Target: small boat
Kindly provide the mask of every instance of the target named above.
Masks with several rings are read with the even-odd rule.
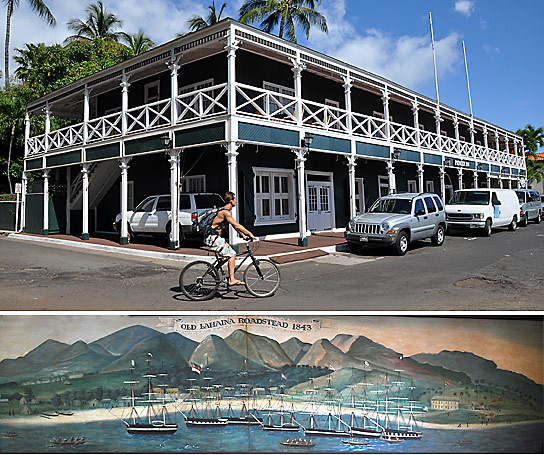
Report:
[[[83,444],[87,442],[87,440],[85,436],[81,437],[77,437],[71,436],[73,437],[62,437],[54,438],[50,440],[50,443],[56,445],[71,445],[71,446]]]
[[[4,432],[6,433],[2,433],[2,437],[9,438],[14,438],[18,437],[18,434],[15,432]]]
[[[455,443],[461,445],[469,445],[474,443],[473,441],[465,440],[459,440]]]
[[[279,444],[290,447],[313,447],[317,444],[311,441],[313,440],[299,439],[286,439],[288,440],[279,442]]]
[[[57,411],[58,414],[64,416],[72,416],[73,414],[73,412],[65,411]]]
[[[367,445],[371,443],[368,441],[357,439],[342,439],[342,443],[350,445]]]
[[[389,435],[386,435],[382,436],[382,438],[383,440],[389,443],[399,443],[403,441],[403,439],[395,437]]]
[[[56,417],[59,416],[59,413],[55,411],[56,412],[51,413],[41,412],[42,416],[52,417]]]

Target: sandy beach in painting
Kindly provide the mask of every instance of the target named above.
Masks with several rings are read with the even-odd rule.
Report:
[[[0,425],[5,424],[20,426],[34,425],[49,425],[54,426],[62,424],[93,422],[112,420],[118,420],[121,425],[121,417],[125,417],[130,413],[130,408],[125,408],[119,407],[111,410],[105,409],[94,409],[77,411],[73,411],[73,415],[69,416],[61,415],[53,417],[43,417],[42,415],[20,416],[0,417]],[[459,429],[484,430],[489,428],[508,427],[540,422],[544,424],[544,421],[535,420],[510,423],[490,423],[489,425],[475,424],[471,424],[467,427],[464,425],[458,428],[458,423],[448,424],[438,424],[418,421],[419,425],[424,428],[449,429]],[[183,418],[180,412],[172,406],[167,406],[168,411],[179,416],[178,420]],[[238,410],[234,405],[233,410]]]

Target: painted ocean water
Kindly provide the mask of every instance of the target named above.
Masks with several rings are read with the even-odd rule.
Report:
[[[380,439],[370,440],[370,444],[363,446],[352,446],[342,443],[342,438],[318,437],[312,439],[317,445],[312,448],[288,448],[278,443],[292,437],[304,437],[302,433],[263,432],[259,427],[228,426],[220,429],[186,428],[180,418],[178,432],[173,435],[129,435],[121,421],[107,421],[54,425],[21,426],[0,424],[0,433],[15,432],[19,435],[15,438],[0,437],[0,453],[72,453],[76,452],[89,453],[151,453],[156,452],[221,453],[290,453],[385,452],[394,453],[543,453],[544,423],[521,424],[505,427],[490,427],[474,429],[425,429],[422,440],[390,444]],[[87,440],[86,444],[75,446],[63,446],[53,445],[48,441],[54,437],[86,436]]]

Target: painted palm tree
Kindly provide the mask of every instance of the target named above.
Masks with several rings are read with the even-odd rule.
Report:
[[[139,55],[153,48],[155,44],[149,37],[145,36],[144,32],[140,29],[137,34],[128,34],[125,40],[128,46],[133,52],[134,56]]]
[[[83,21],[80,19],[71,19],[67,24],[68,28],[76,33],[66,38],[65,43],[69,43],[76,40],[92,40],[96,39],[111,40],[117,42],[121,39],[127,39],[128,35],[124,32],[117,30],[122,26],[122,21],[114,14],[108,11],[101,1],[89,5],[86,10],[87,14],[87,20]]]
[[[200,16],[195,15],[190,18],[188,22],[189,28],[191,32],[197,31],[217,23],[221,20],[221,16],[226,6],[226,2],[222,4],[218,14],[215,5],[215,0],[212,0],[212,4],[207,7],[210,11],[206,20]]]
[[[5,38],[5,68],[4,72],[5,82],[5,86],[9,87],[9,49],[11,29],[11,18],[15,9],[19,6],[20,0],[3,0],[3,2],[7,7],[6,37]],[[35,12],[51,26],[56,26],[56,21],[50,10],[42,0],[28,0],[31,9]]]
[[[516,130],[516,134],[522,136],[526,150],[526,155],[535,155],[539,147],[544,147],[544,127],[535,128],[531,124],[527,124],[525,128]]]
[[[271,33],[273,29],[278,28],[278,37],[297,43],[296,27],[300,27],[308,39],[309,37],[311,25],[317,26],[323,32],[328,33],[328,25],[325,17],[316,10],[316,6],[321,5],[321,0],[247,0],[241,7],[239,11],[240,21],[244,23],[251,23],[261,21],[260,26],[266,32]]]

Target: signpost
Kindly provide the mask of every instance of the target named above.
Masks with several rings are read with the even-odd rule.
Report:
[[[22,184],[20,183],[16,183],[15,186],[16,200],[16,204],[15,225],[15,232],[18,232],[19,216],[19,200],[20,196],[19,196],[22,192]]]

